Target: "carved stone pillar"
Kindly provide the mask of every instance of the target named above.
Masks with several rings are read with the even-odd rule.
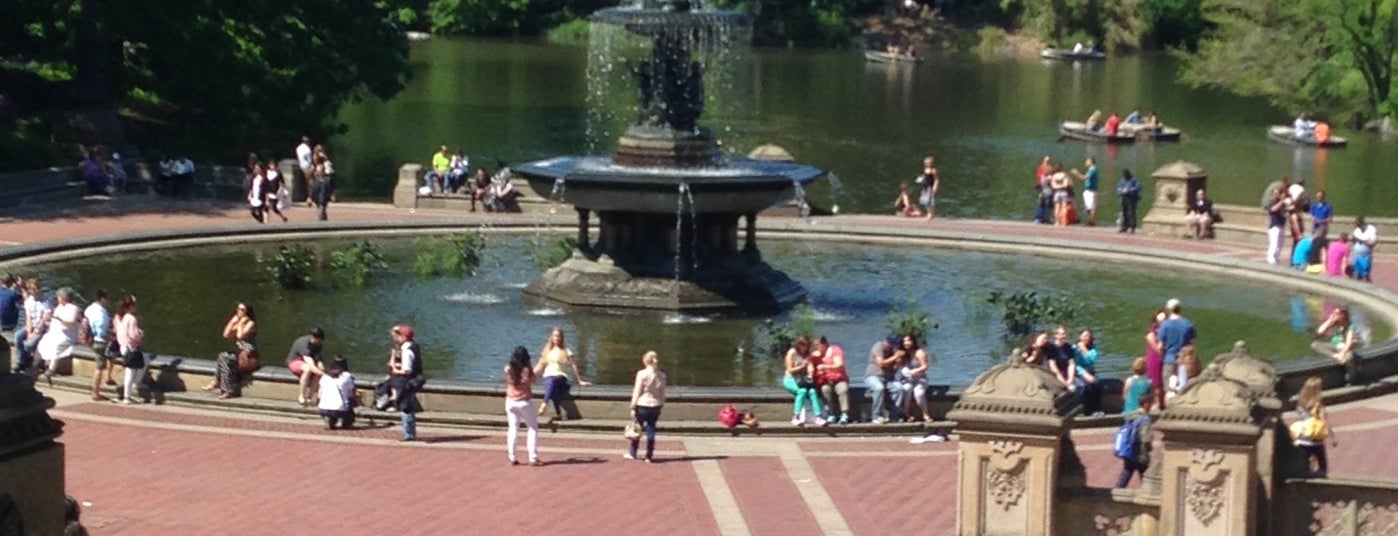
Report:
[[[589,233],[590,211],[584,208],[577,208],[578,220],[577,249],[585,254],[591,250]]]
[[[51,418],[46,411],[54,406],[53,400],[45,397],[33,388],[33,380],[24,375],[10,373],[5,369],[0,371],[0,533],[11,534],[6,530],[21,529],[14,533],[39,535],[62,534],[65,523],[64,516],[65,478],[63,445],[54,441],[62,432],[62,423]],[[0,351],[8,351],[8,346],[0,339]]]
[[[1046,369],[1024,364],[1017,351],[1009,362],[992,368],[983,374],[968,388],[947,417],[958,423],[959,446],[957,534],[965,536],[1048,534],[1052,532],[1055,495],[1059,487],[1060,463],[1070,426],[1070,419],[1080,408],[1071,395]]]
[[[757,215],[754,213],[744,215],[746,221],[744,246],[742,252],[745,257],[754,262],[760,260],[760,253],[756,245],[756,221]]]
[[[1271,363],[1253,356],[1248,351],[1243,341],[1237,341],[1233,351],[1215,357],[1210,366],[1217,369],[1223,377],[1237,381],[1245,385],[1256,399],[1254,414],[1261,433],[1256,443],[1256,472],[1260,486],[1257,504],[1257,534],[1275,534],[1272,524],[1279,499],[1278,487],[1284,477],[1282,473],[1286,465],[1283,461],[1295,451],[1290,445],[1290,436],[1281,419],[1283,405],[1276,392],[1278,374]]]
[[[1258,441],[1262,434],[1262,418],[1257,416],[1257,395],[1244,383],[1224,377],[1218,367],[1210,367],[1184,391],[1170,402],[1155,428],[1163,433],[1161,459],[1162,500],[1161,505],[1160,534],[1187,536],[1250,536],[1257,533],[1257,509],[1261,489],[1256,469]]]

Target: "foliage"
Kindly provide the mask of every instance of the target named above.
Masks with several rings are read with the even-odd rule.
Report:
[[[1081,304],[1072,302],[1064,295],[1041,295],[1034,291],[1006,294],[1000,291],[992,291],[986,301],[992,305],[1003,307],[1001,321],[1012,337],[1023,337],[1037,330],[1042,329],[1052,324],[1070,324],[1080,316]]]
[[[186,150],[189,139],[224,148],[229,157],[268,147],[284,148],[302,134],[325,135],[339,130],[333,119],[344,104],[370,95],[384,99],[400,91],[407,76],[407,45],[400,29],[392,25],[387,7],[364,1],[329,3],[306,0],[269,1],[165,0],[135,4],[90,0],[8,0],[0,11],[0,86],[27,110],[78,109],[90,106],[119,109],[157,125],[163,139],[146,144],[169,143],[173,151]]]
[[[336,279],[348,286],[363,287],[375,273],[387,269],[387,263],[374,244],[367,242],[360,242],[343,247],[331,252],[329,266]]]
[[[616,5],[615,0],[430,0],[426,7],[426,17],[434,33],[506,36],[519,35],[537,35],[566,22],[583,18],[595,10]],[[393,0],[400,3],[410,3],[406,0]]]
[[[564,23],[549,30],[547,34],[547,41],[554,44],[572,46],[585,46],[589,45],[590,23],[587,19],[576,19]]]
[[[921,344],[925,345],[927,338],[927,332],[933,329],[937,329],[939,325],[933,315],[924,309],[913,298],[906,298],[895,303],[886,318],[886,325],[891,333],[902,335],[913,335]]]
[[[315,252],[305,245],[279,246],[277,253],[266,264],[266,268],[275,282],[285,289],[301,289],[310,287],[316,262]]]
[[[415,271],[420,275],[427,277],[446,275],[457,277],[473,276],[482,262],[487,240],[484,234],[478,231],[468,233],[456,234],[443,238],[420,240],[416,244],[418,253],[415,263]]]
[[[735,9],[750,15],[753,19],[754,43],[765,46],[804,46],[845,47],[851,44],[855,34],[854,21],[860,17],[880,13],[890,2],[875,0],[812,0],[808,2],[786,2],[771,0],[721,0],[710,3],[718,7]]]
[[[780,322],[775,319],[766,319],[762,325],[759,340],[759,347],[764,349],[765,354],[780,359],[799,337],[805,336],[808,340],[815,336],[815,308],[807,303],[799,303],[788,313],[786,321]]]
[[[1360,117],[1393,115],[1398,108],[1395,104],[1393,70],[1398,44],[1398,0],[1203,0],[1204,16],[1212,28],[1204,35],[1195,54],[1185,55],[1183,78],[1194,85],[1219,87],[1241,95],[1265,97],[1277,106],[1298,112],[1306,111]]]
[[[577,238],[570,236],[537,236],[529,240],[526,245],[525,253],[539,270],[546,270],[560,265],[567,260],[578,246]]]

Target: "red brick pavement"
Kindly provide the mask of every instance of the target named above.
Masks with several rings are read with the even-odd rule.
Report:
[[[797,489],[796,485],[819,485],[815,483],[795,483],[788,477],[782,461],[775,457],[762,457],[736,458],[721,460],[720,466],[752,534],[820,534],[820,529]]]
[[[955,494],[957,481],[955,456],[921,458],[871,457],[812,458],[811,463],[823,486],[835,502],[852,531],[861,535],[909,534],[930,535],[949,535],[955,532],[957,498]]]

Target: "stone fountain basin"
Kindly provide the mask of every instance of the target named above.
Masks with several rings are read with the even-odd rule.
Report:
[[[618,165],[609,157],[564,156],[527,163],[514,168],[514,173],[524,177],[536,193],[547,199],[554,196],[559,179],[563,179],[560,200],[581,208],[597,211],[620,211],[665,214],[674,214],[679,206],[681,184],[688,184],[694,213],[755,213],[794,199],[794,185],[806,186],[824,177],[826,172],[818,168],[794,163],[735,158],[728,159],[724,167],[688,168],[636,167]]]

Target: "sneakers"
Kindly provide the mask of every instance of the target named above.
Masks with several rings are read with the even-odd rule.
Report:
[[[623,454],[623,458],[629,460],[635,460],[636,458],[635,456],[628,452]]]
[[[814,422],[816,426],[820,426],[822,427],[827,425],[828,421],[823,417],[817,416]]]
[[[792,417],[791,424],[794,426],[800,426],[804,424],[804,419],[799,415],[795,415]]]
[[[880,415],[879,417],[874,418],[872,422],[880,425],[889,423],[889,419]]]

